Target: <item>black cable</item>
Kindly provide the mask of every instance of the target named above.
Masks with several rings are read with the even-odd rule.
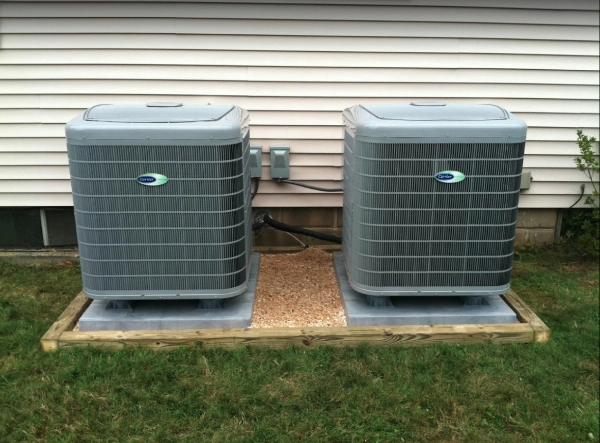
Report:
[[[581,187],[581,193],[579,197],[569,208],[570,209],[574,207],[582,198],[584,195],[585,189],[585,185],[582,184]]]
[[[290,184],[306,188],[323,192],[343,192],[343,188],[323,188],[307,184],[286,179],[276,179],[278,182]]]
[[[258,192],[260,180],[260,178],[256,178],[255,183],[255,188],[251,195],[251,200],[253,200],[257,194]]]
[[[286,232],[301,234],[305,235],[333,243],[342,244],[342,237],[325,234],[310,230],[298,227],[288,225],[281,222],[275,220],[268,215],[265,215],[263,219],[265,223],[276,229]]]

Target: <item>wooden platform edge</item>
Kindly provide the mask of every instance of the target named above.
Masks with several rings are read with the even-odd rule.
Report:
[[[322,345],[345,346],[357,346],[364,342],[374,345],[422,345],[441,342],[460,344],[477,343],[544,342],[549,340],[550,330],[513,290],[502,297],[515,312],[520,323],[476,325],[368,326],[284,328],[259,328],[174,330],[114,331],[72,331],[74,326],[91,301],[82,293],[78,294],[57,320],[41,339],[42,349],[47,351],[84,345],[106,347],[116,349],[128,346],[141,346],[157,349],[169,349],[174,347],[193,346],[231,348],[239,345],[262,346],[274,348],[282,348],[292,345],[303,347],[313,347]]]
[[[550,339],[551,331],[548,327],[535,313],[511,288],[507,293],[501,296],[504,300],[515,312],[519,321],[529,324],[534,329],[534,342],[545,343]]]
[[[112,348],[121,348],[127,346],[140,346],[161,349],[183,346],[223,347],[230,348],[239,345],[252,345],[282,348],[292,345],[303,347],[313,347],[323,345],[346,346],[357,346],[364,342],[374,345],[417,345],[441,342],[452,343],[489,343],[532,342],[534,338],[533,330],[529,325],[521,323],[512,324],[480,325],[391,326],[365,326],[304,328],[216,329],[191,330],[105,331],[93,331],[63,332],[58,340],[58,347],[70,347],[84,344]]]
[[[57,349],[59,346],[59,340],[62,334],[66,331],[71,331],[82,314],[89,305],[92,300],[85,296],[83,292],[80,292],[62,313],[59,317],[42,337],[40,341],[43,351],[51,351]]]

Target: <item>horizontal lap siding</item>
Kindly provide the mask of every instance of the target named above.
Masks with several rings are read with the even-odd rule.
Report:
[[[298,1],[285,5],[241,0],[236,2],[118,3],[100,2],[0,2],[0,204],[4,206],[72,206],[63,124],[86,108],[99,103],[137,103],[174,100],[189,103],[236,104],[250,110],[252,144],[263,146],[263,180],[255,206],[342,206],[341,194],[325,194],[269,181],[269,145],[290,145],[292,178],[327,187],[339,187],[342,174],[342,109],[357,103],[431,101],[499,104],[526,120],[529,127],[524,167],[534,175],[531,189],[522,193],[521,207],[568,207],[576,200],[585,177],[574,168],[576,129],[598,137],[599,94],[598,83],[598,8],[593,1],[502,2],[502,8],[485,1],[454,0],[450,2],[416,0],[408,6],[389,1]]]

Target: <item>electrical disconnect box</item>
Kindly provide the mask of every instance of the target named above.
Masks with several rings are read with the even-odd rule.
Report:
[[[271,175],[271,178],[278,179],[288,179],[290,176],[290,162],[289,158],[290,154],[290,148],[286,146],[272,146],[270,149]]]
[[[262,146],[250,146],[250,174],[251,178],[261,178],[262,174]]]

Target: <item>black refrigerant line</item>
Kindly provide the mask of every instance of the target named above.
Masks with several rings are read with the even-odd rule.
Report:
[[[311,185],[291,180],[285,179],[280,178],[275,180],[278,181],[276,182],[289,184],[306,188],[323,192],[343,192],[343,188],[324,188]]]
[[[342,244],[342,237],[330,235],[307,229],[286,224],[272,218],[268,213],[265,213],[258,217],[251,227],[253,231],[260,229],[266,224],[278,230],[286,232],[300,234],[326,241],[338,244]],[[323,192],[343,192],[343,188],[323,188],[303,183],[285,179],[277,179],[275,180],[281,183],[285,183],[303,187]],[[255,188],[251,195],[251,199],[254,199],[258,191],[259,183],[260,179],[256,179]]]
[[[252,230],[255,231],[260,229],[266,225],[268,225],[274,228],[285,232],[301,234],[326,241],[338,244],[342,244],[342,237],[335,236],[322,233],[299,227],[288,225],[274,219],[266,212],[261,211],[255,215],[255,220],[252,226]]]
[[[301,234],[333,243],[342,244],[342,237],[325,234],[318,232],[299,227],[288,225],[284,223],[278,221],[270,217],[270,215],[266,214],[263,219],[263,223],[267,224],[276,229],[286,232]]]

